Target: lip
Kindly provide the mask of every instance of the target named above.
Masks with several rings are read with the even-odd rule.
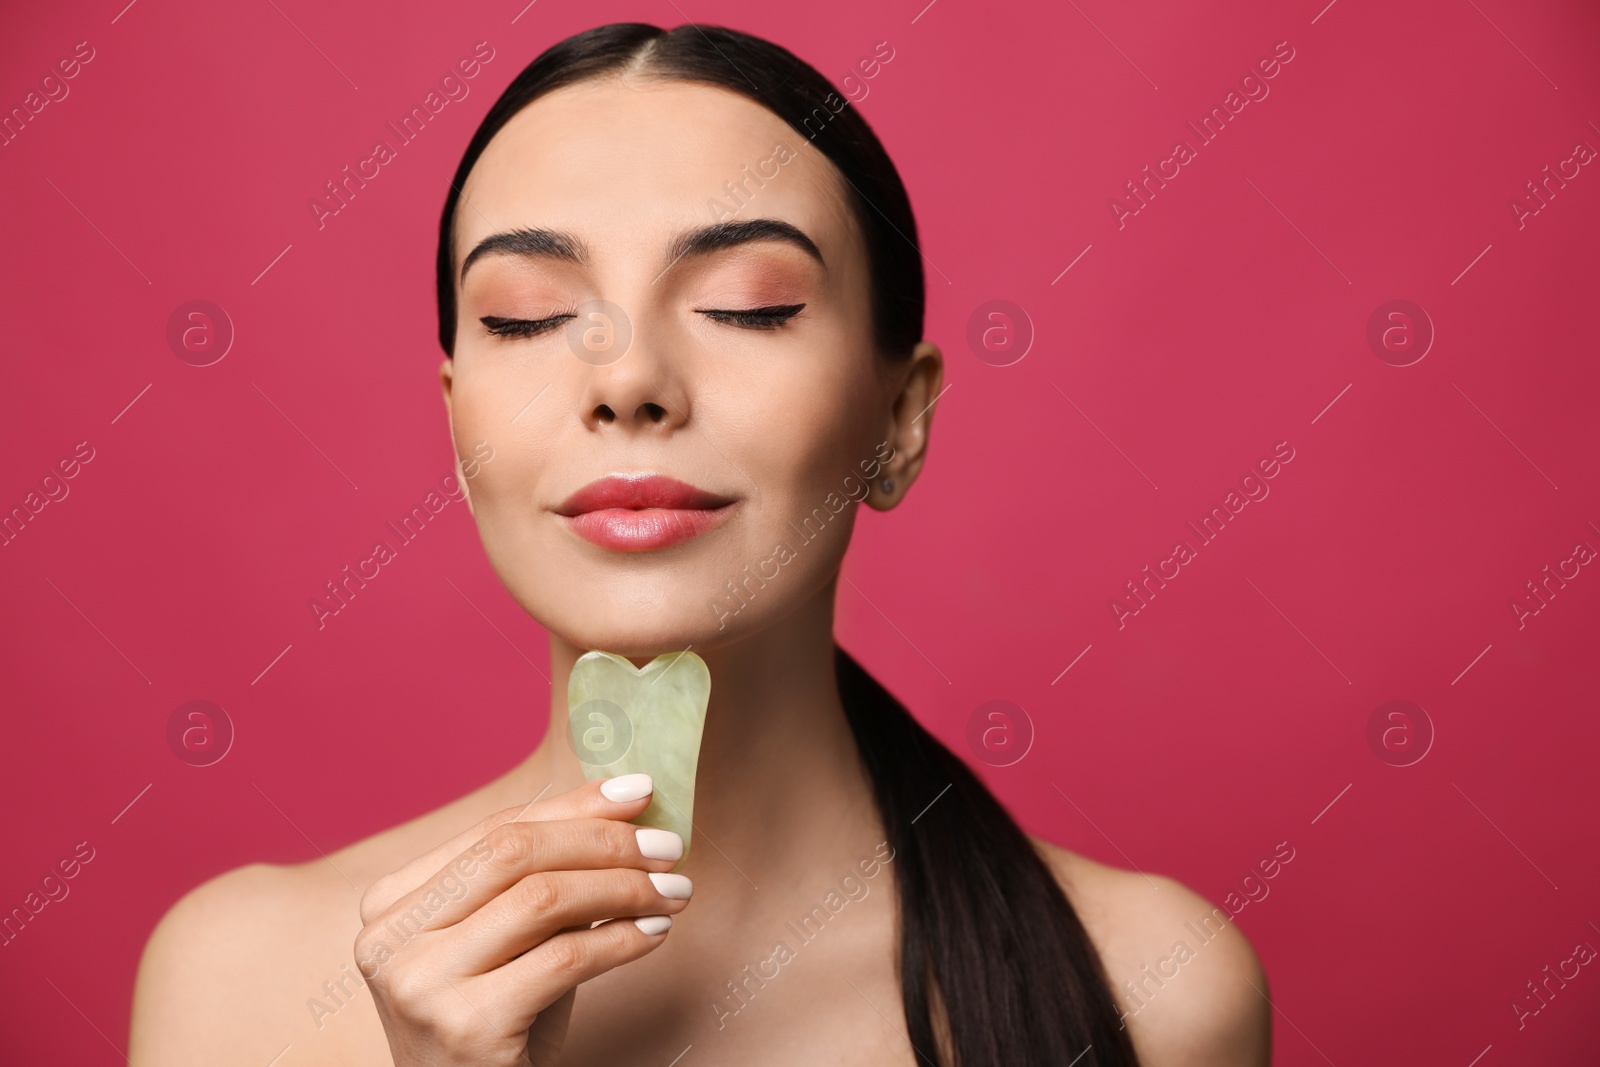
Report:
[[[589,542],[614,551],[646,551],[671,546],[691,539],[720,525],[735,509],[738,500],[710,492],[663,475],[608,475],[581,488],[554,510],[564,523]]]

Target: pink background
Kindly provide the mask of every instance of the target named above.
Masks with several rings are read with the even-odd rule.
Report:
[[[903,508],[865,515],[841,585],[839,637],[939,735],[966,754],[1029,830],[1104,861],[1173,875],[1219,903],[1282,841],[1296,853],[1237,918],[1262,956],[1275,994],[1276,1063],[1579,1064],[1600,1044],[1600,973],[1588,966],[1519,1031],[1512,1001],[1583,941],[1600,948],[1595,783],[1600,567],[1586,566],[1520,629],[1510,601],[1582,542],[1600,548],[1593,323],[1600,166],[1587,165],[1521,226],[1509,202],[1581,142],[1600,149],[1596,10],[1583,2],[1233,3],[1225,7],[934,3],[560,3],[334,8],[293,0],[237,5],[114,0],[93,6],[25,5],[7,13],[0,105],[10,111],[82,40],[95,56],[0,154],[8,266],[0,292],[7,356],[0,509],[16,508],[81,440],[95,456],[0,552],[5,706],[3,912],[18,906],[81,840],[95,857],[0,953],[1,1057],[10,1062],[120,1063],[136,959],[158,916],[200,880],[248,861],[301,862],[452,799],[516,763],[543,731],[545,635],[502,590],[459,503],[319,632],[307,602],[451,470],[438,384],[432,261],[441,195],[471,133],[497,92],[547,44],[604,20],[723,23],[783,42],[838,82],[882,40],[895,50],[859,103],[906,177],[930,262],[928,334],[949,357],[928,468]],[[320,231],[307,202],[483,40],[496,51],[470,88]],[[169,315],[192,298],[219,303],[238,333],[225,359],[204,368],[179,361],[165,339]],[[190,767],[167,746],[168,717],[195,698],[224,707],[237,737],[220,763]],[[1422,361],[1394,367],[1367,345],[1368,317],[1396,298],[1421,306],[1438,334]],[[1034,741],[1014,766],[985,767],[965,739],[975,708],[1003,698],[1024,708]],[[1025,308],[1036,336],[1021,362],[995,367],[965,341],[974,309],[997,298]],[[1422,761],[1395,767],[1367,739],[1373,710],[1395,698],[1421,705],[1436,737]],[[1295,456],[1211,545],[1187,530],[1283,440]],[[1283,40],[1295,55],[1210,145],[1188,130]],[[1120,230],[1107,202],[1182,137],[1199,153]],[[1121,627],[1108,602],[1183,537],[1199,555]]]

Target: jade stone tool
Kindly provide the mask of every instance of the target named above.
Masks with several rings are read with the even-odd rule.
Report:
[[[570,738],[588,781],[641,771],[652,775],[654,791],[648,808],[633,820],[637,824],[675,831],[683,838],[684,852],[674,871],[687,860],[690,849],[695,778],[711,682],[708,668],[700,657],[688,650],[660,655],[640,670],[623,656],[596,650],[580,655],[569,676],[568,695]]]

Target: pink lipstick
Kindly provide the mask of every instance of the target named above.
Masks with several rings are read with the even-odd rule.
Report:
[[[720,525],[733,511],[737,501],[661,475],[632,476],[610,475],[585,485],[554,510],[570,528],[590,542],[613,551],[645,551],[667,547],[691,539]]]

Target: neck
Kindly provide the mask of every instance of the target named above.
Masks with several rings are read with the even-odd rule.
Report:
[[[729,643],[692,649],[707,663],[712,682],[695,784],[694,846],[683,871],[695,880],[696,892],[735,883],[744,891],[766,879],[781,885],[807,871],[842,869],[874,848],[882,835],[872,796],[838,692],[834,670],[833,606],[836,579],[784,620]],[[534,752],[511,774],[508,782],[530,799],[542,789],[548,797],[584,782],[583,766],[566,740],[568,678],[576,659],[586,651],[552,632],[550,720],[545,735]],[[656,655],[682,649],[666,648],[627,657],[640,668]]]

